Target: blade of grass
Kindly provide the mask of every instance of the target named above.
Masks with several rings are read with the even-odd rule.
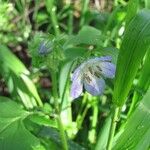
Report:
[[[38,106],[43,106],[42,102],[39,96],[35,86],[28,76],[30,74],[29,72],[21,61],[5,46],[1,45],[0,48],[0,67],[2,76],[4,77],[9,89],[9,91],[16,95],[20,95],[20,97],[25,106],[29,108],[33,108],[35,106],[40,105]],[[37,101],[37,104],[36,103]]]
[[[141,71],[140,77],[136,86],[138,90],[135,91],[134,94],[130,108],[128,114],[128,116],[131,114],[134,109],[136,105],[142,98],[141,98],[147,91],[150,84],[150,71],[149,67],[150,63],[150,48],[147,53],[146,54],[146,55],[143,67]]]
[[[143,99],[136,108],[135,110],[131,115],[127,121],[125,126],[121,134],[117,135],[116,135],[113,146],[113,150],[127,149],[138,150],[146,150],[149,148],[150,144],[150,139],[149,141],[150,133],[150,96],[150,88],[147,93],[144,97]]]
[[[89,0],[82,0],[82,8],[81,17],[80,24],[80,28],[84,25],[85,21],[85,15],[88,9]]]
[[[127,10],[126,21],[126,27],[132,19],[137,13],[139,4],[139,0],[130,0],[128,4]]]
[[[57,37],[60,33],[58,22],[56,12],[56,6],[54,4],[55,1],[53,0],[46,0],[46,7],[48,12],[49,12],[51,19],[52,24],[55,32],[55,34]]]
[[[128,26],[125,32],[124,38],[121,47],[120,52],[118,57],[116,75],[114,89],[113,100],[116,105],[121,106],[125,103],[126,100],[136,74],[139,66],[146,52],[149,47],[150,39],[150,11],[146,10],[142,10],[135,16]]]

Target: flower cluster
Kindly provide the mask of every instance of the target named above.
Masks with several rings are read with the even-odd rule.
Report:
[[[71,95],[72,98],[74,99],[80,96],[83,90],[83,86],[87,92],[95,96],[100,95],[102,94],[105,88],[105,84],[104,77],[109,78],[114,78],[115,74],[116,66],[110,61],[112,60],[111,56],[106,56],[102,57],[98,57],[90,59],[81,64],[74,72],[72,78]]]

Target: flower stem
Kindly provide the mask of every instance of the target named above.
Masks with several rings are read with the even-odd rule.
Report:
[[[68,3],[67,5],[69,6],[69,15],[68,18],[69,16],[68,21],[68,33],[71,35],[73,31],[73,13],[72,4],[71,0],[68,0],[67,4]]]
[[[46,0],[46,5],[48,13],[49,12],[51,19],[52,24],[55,32],[55,34],[57,37],[60,33],[58,22],[56,12],[56,6],[54,4],[54,0]]]
[[[58,97],[57,86],[57,77],[55,72],[53,71],[51,71],[51,74],[53,86],[53,92],[54,100],[55,110],[57,115],[57,119],[58,127],[60,131],[60,135],[63,147],[64,150],[68,150],[68,146],[67,141],[65,134],[64,128],[63,125],[60,114],[60,109],[58,101]]]
[[[109,135],[109,137],[107,145],[107,150],[111,150],[113,142],[113,140],[115,133],[117,123],[119,119],[120,110],[121,108],[117,106],[115,106],[113,112],[113,114],[111,124]]]
[[[83,2],[82,9],[83,7],[81,14],[80,27],[82,27],[84,25],[85,21],[85,15],[88,9],[89,0],[83,0]]]

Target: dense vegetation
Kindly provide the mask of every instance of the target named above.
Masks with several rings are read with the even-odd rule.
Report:
[[[0,150],[85,150],[150,150],[150,90],[149,88],[150,82],[150,0],[82,0],[46,0],[42,1],[38,0],[16,0],[12,1],[4,0],[0,0],[0,104]]]

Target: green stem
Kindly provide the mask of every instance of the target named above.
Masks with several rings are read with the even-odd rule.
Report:
[[[87,98],[87,94],[84,94],[84,97],[83,97],[81,105],[79,109],[76,121],[77,123],[79,119],[80,121],[80,119],[82,115],[83,109],[86,103]]]
[[[58,127],[60,131],[60,135],[62,142],[63,148],[64,150],[68,150],[68,146],[67,141],[65,134],[65,133],[62,121],[60,115],[60,109],[58,99],[57,84],[57,80],[56,71],[55,73],[52,69],[51,74],[53,86],[53,92],[54,100],[55,110],[57,115],[57,119]]]
[[[58,22],[56,14],[56,6],[54,4],[54,0],[46,0],[46,5],[48,13],[49,12],[51,19],[52,24],[55,32],[55,34],[57,37],[60,33]]]
[[[109,133],[109,137],[107,145],[107,150],[111,150],[113,142],[113,140],[115,133],[117,123],[119,119],[120,110],[121,108],[117,106],[115,106],[113,112],[113,114],[112,118],[111,125]]]
[[[71,0],[68,0],[68,4],[67,4],[69,7],[69,12],[68,25],[68,33],[71,35],[73,31],[73,13]]]
[[[78,130],[81,128],[83,121],[87,113],[89,108],[90,108],[91,105],[89,104],[87,104],[81,116],[80,115],[77,121],[77,126]]]
[[[81,14],[80,27],[82,27],[84,25],[85,21],[85,15],[88,9],[89,0],[83,0],[83,2],[82,9],[83,7]]]
[[[133,94],[133,98],[131,104],[131,105],[128,112],[127,116],[128,118],[133,111],[137,102],[138,98],[138,96],[139,96],[137,92],[135,90],[134,96]]]
[[[96,141],[96,127],[98,119],[98,108],[97,99],[96,102],[95,101],[92,107],[93,109],[93,114],[92,118],[91,129],[89,133],[89,139],[91,143],[95,143]]]

